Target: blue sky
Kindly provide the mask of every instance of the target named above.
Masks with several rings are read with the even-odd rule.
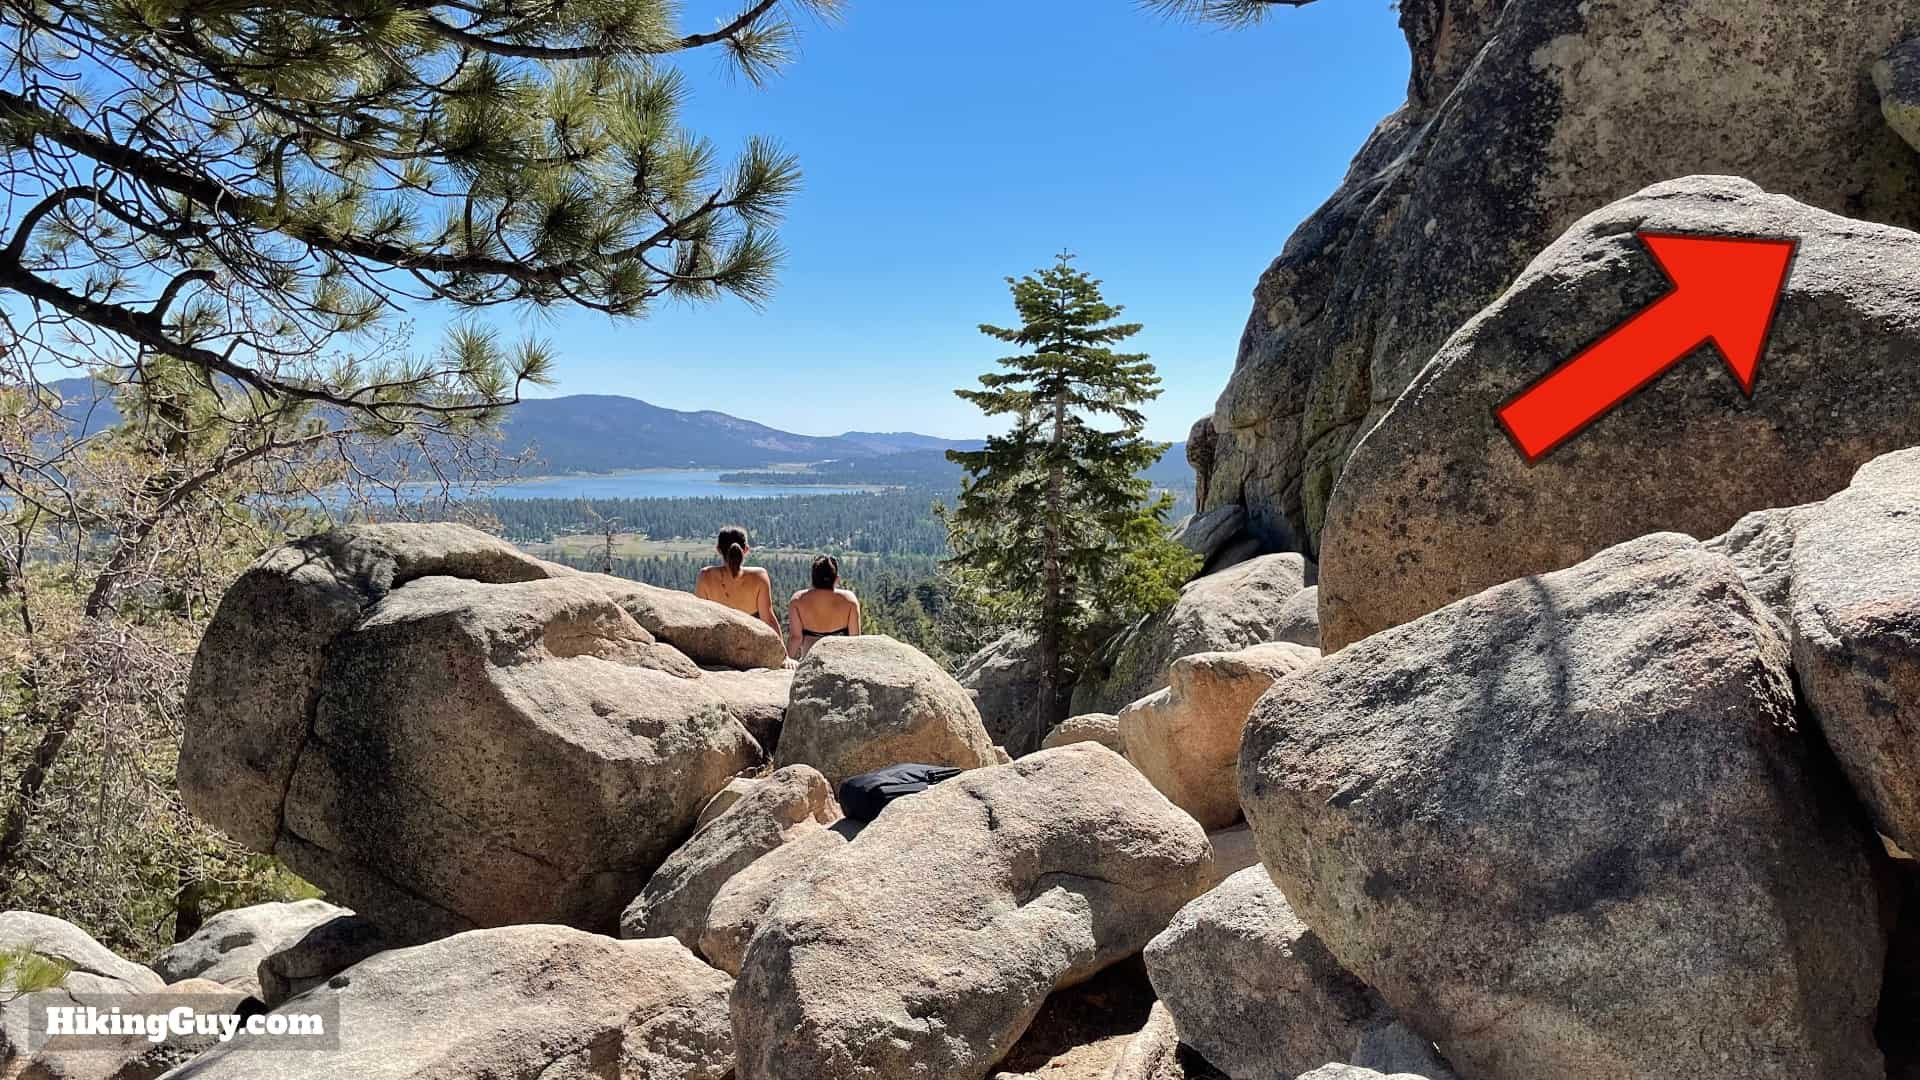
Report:
[[[1174,441],[1210,409],[1230,370],[1253,284],[1299,220],[1326,198],[1373,124],[1403,101],[1408,59],[1388,0],[1327,0],[1237,32],[1174,23],[1122,0],[850,0],[839,24],[806,26],[798,61],[762,90],[723,75],[717,56],[691,59],[690,124],[728,149],[753,132],[772,136],[798,155],[807,180],[780,233],[789,255],[775,300],[758,311],[738,302],[661,308],[645,321],[617,323],[583,311],[542,317],[528,327],[559,347],[558,393],[620,393],[679,409],[714,408],[810,435],[871,428],[969,437],[985,431],[985,420],[950,393],[988,369],[1000,351],[974,327],[1013,320],[1003,277],[1027,272],[1066,247],[1147,330],[1133,340],[1157,362],[1167,390],[1149,409],[1151,436]],[[698,2],[688,6],[689,30],[720,9]]]

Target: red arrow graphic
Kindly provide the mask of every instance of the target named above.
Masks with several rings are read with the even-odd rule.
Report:
[[[1670,293],[1496,409],[1498,418],[1529,463],[1533,463],[1647,385],[1710,339],[1718,348],[1744,393],[1751,397],[1759,364],[1798,242],[1794,240],[1679,235],[1638,232],[1674,286]]]

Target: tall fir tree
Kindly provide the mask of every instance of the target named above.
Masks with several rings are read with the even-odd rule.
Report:
[[[1034,633],[1041,680],[1038,729],[1020,733],[1012,750],[1032,750],[1050,726],[1064,718],[1075,673],[1094,647],[1095,631],[1173,601],[1178,585],[1195,570],[1195,559],[1169,538],[1165,520],[1173,498],[1152,499],[1152,484],[1140,474],[1169,448],[1141,437],[1145,419],[1139,407],[1158,396],[1160,381],[1146,354],[1118,353],[1111,347],[1140,332],[1141,324],[1117,322],[1123,308],[1104,301],[1098,281],[1071,266],[1072,255],[1062,253],[1054,265],[1009,282],[1020,327],[980,326],[981,332],[1026,351],[996,361],[1006,370],[980,376],[981,388],[955,391],[990,417],[1009,419],[1007,433],[991,437],[980,451],[950,451],[948,457],[967,470],[955,508],[941,508],[954,553],[949,564],[972,592]]]

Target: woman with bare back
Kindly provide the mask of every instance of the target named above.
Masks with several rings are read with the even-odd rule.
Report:
[[[780,627],[771,604],[771,581],[766,569],[744,566],[749,550],[746,530],[737,526],[729,526],[718,531],[717,549],[723,560],[721,565],[704,568],[699,573],[694,593],[701,598],[716,602],[761,619],[778,635]]]
[[[859,599],[849,590],[838,588],[839,570],[837,559],[823,554],[814,560],[811,570],[811,588],[794,594],[790,602],[788,648],[790,657],[798,659],[804,656],[817,641],[825,637],[858,636],[861,632],[861,611]]]

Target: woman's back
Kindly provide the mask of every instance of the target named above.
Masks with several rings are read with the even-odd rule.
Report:
[[[737,574],[724,565],[707,567],[700,570],[695,589],[696,595],[725,605],[747,614],[757,616],[761,614],[761,600],[770,601],[771,583],[767,570],[756,567],[743,567]]]
[[[796,659],[805,655],[816,641],[829,636],[857,636],[861,633],[859,600],[851,591],[838,588],[838,562],[830,556],[821,556],[814,561],[811,578],[813,587],[794,594],[790,601],[788,612],[789,630],[789,655]]]
[[[791,602],[800,619],[803,630],[814,636],[829,636],[856,632],[859,603],[855,594],[845,589],[834,588],[830,589],[807,589],[795,594]]]
[[[744,566],[748,549],[746,531],[736,525],[719,530],[716,548],[723,560],[723,565],[703,568],[696,578],[695,596],[719,603],[760,619],[778,634],[780,628],[771,603],[771,579],[765,569]]]

